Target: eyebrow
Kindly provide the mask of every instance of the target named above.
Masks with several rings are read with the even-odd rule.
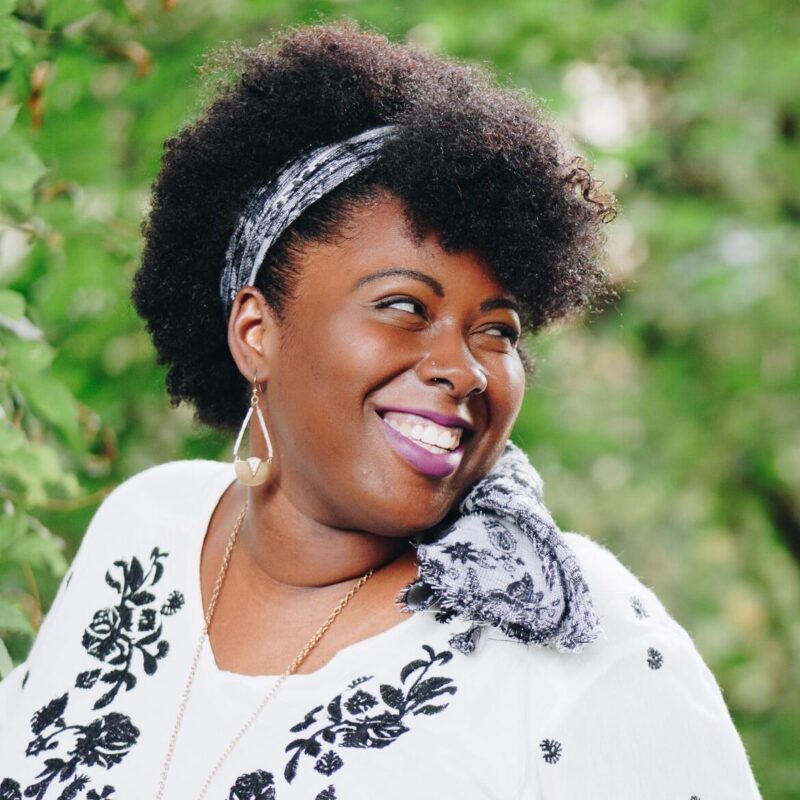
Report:
[[[389,276],[400,276],[418,280],[428,285],[438,297],[445,297],[444,288],[440,282],[426,273],[413,269],[398,267],[392,267],[360,277],[353,288],[355,290],[368,283]],[[512,310],[521,315],[519,304],[515,301],[506,297],[495,297],[482,301],[479,308],[482,313],[498,308],[506,308]]]

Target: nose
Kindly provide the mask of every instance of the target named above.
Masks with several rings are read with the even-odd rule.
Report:
[[[479,361],[473,355],[460,335],[450,335],[440,332],[430,350],[418,364],[417,371],[418,376],[423,383],[444,383],[448,385],[448,392],[457,399],[484,392],[487,386],[487,378],[486,373]]]

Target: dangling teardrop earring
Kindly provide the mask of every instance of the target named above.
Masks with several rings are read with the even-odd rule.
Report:
[[[273,459],[273,450],[270,439],[259,404],[256,373],[254,377],[254,383],[249,408],[245,417],[234,446],[234,467],[237,478],[246,485],[251,486],[259,485],[265,482],[270,476]],[[238,452],[244,432],[255,409],[268,451],[266,461],[252,454],[244,461],[238,457]],[[252,436],[251,438],[251,453],[252,451]]]

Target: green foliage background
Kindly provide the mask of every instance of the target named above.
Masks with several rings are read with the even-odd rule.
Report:
[[[0,636],[0,675],[24,657],[89,520],[104,495],[122,479],[154,463],[185,457],[230,458],[231,442],[193,426],[190,408],[170,409],[151,346],[128,302],[129,285],[140,250],[139,226],[164,139],[198,111],[204,94],[196,74],[204,51],[226,40],[254,43],[281,25],[347,15],[396,38],[493,65],[500,79],[539,95],[621,201],[621,215],[609,228],[609,267],[625,295],[602,316],[547,331],[534,344],[540,367],[514,434],[544,476],[548,502],[563,528],[584,531],[610,547],[655,592],[690,633],[720,683],[766,798],[800,797],[800,658],[800,405],[798,395],[800,100],[800,12],[794,0],[718,4],[708,0],[507,2],[350,0],[333,3],[179,0],[0,0]]]

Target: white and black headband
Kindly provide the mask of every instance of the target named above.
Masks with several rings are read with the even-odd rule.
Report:
[[[253,285],[267,252],[285,230],[313,203],[348,179],[372,164],[380,155],[384,144],[396,134],[398,125],[387,125],[369,129],[342,141],[317,147],[284,166],[274,178],[251,194],[229,243],[219,286],[226,322],[229,317],[233,301],[241,287]]]

